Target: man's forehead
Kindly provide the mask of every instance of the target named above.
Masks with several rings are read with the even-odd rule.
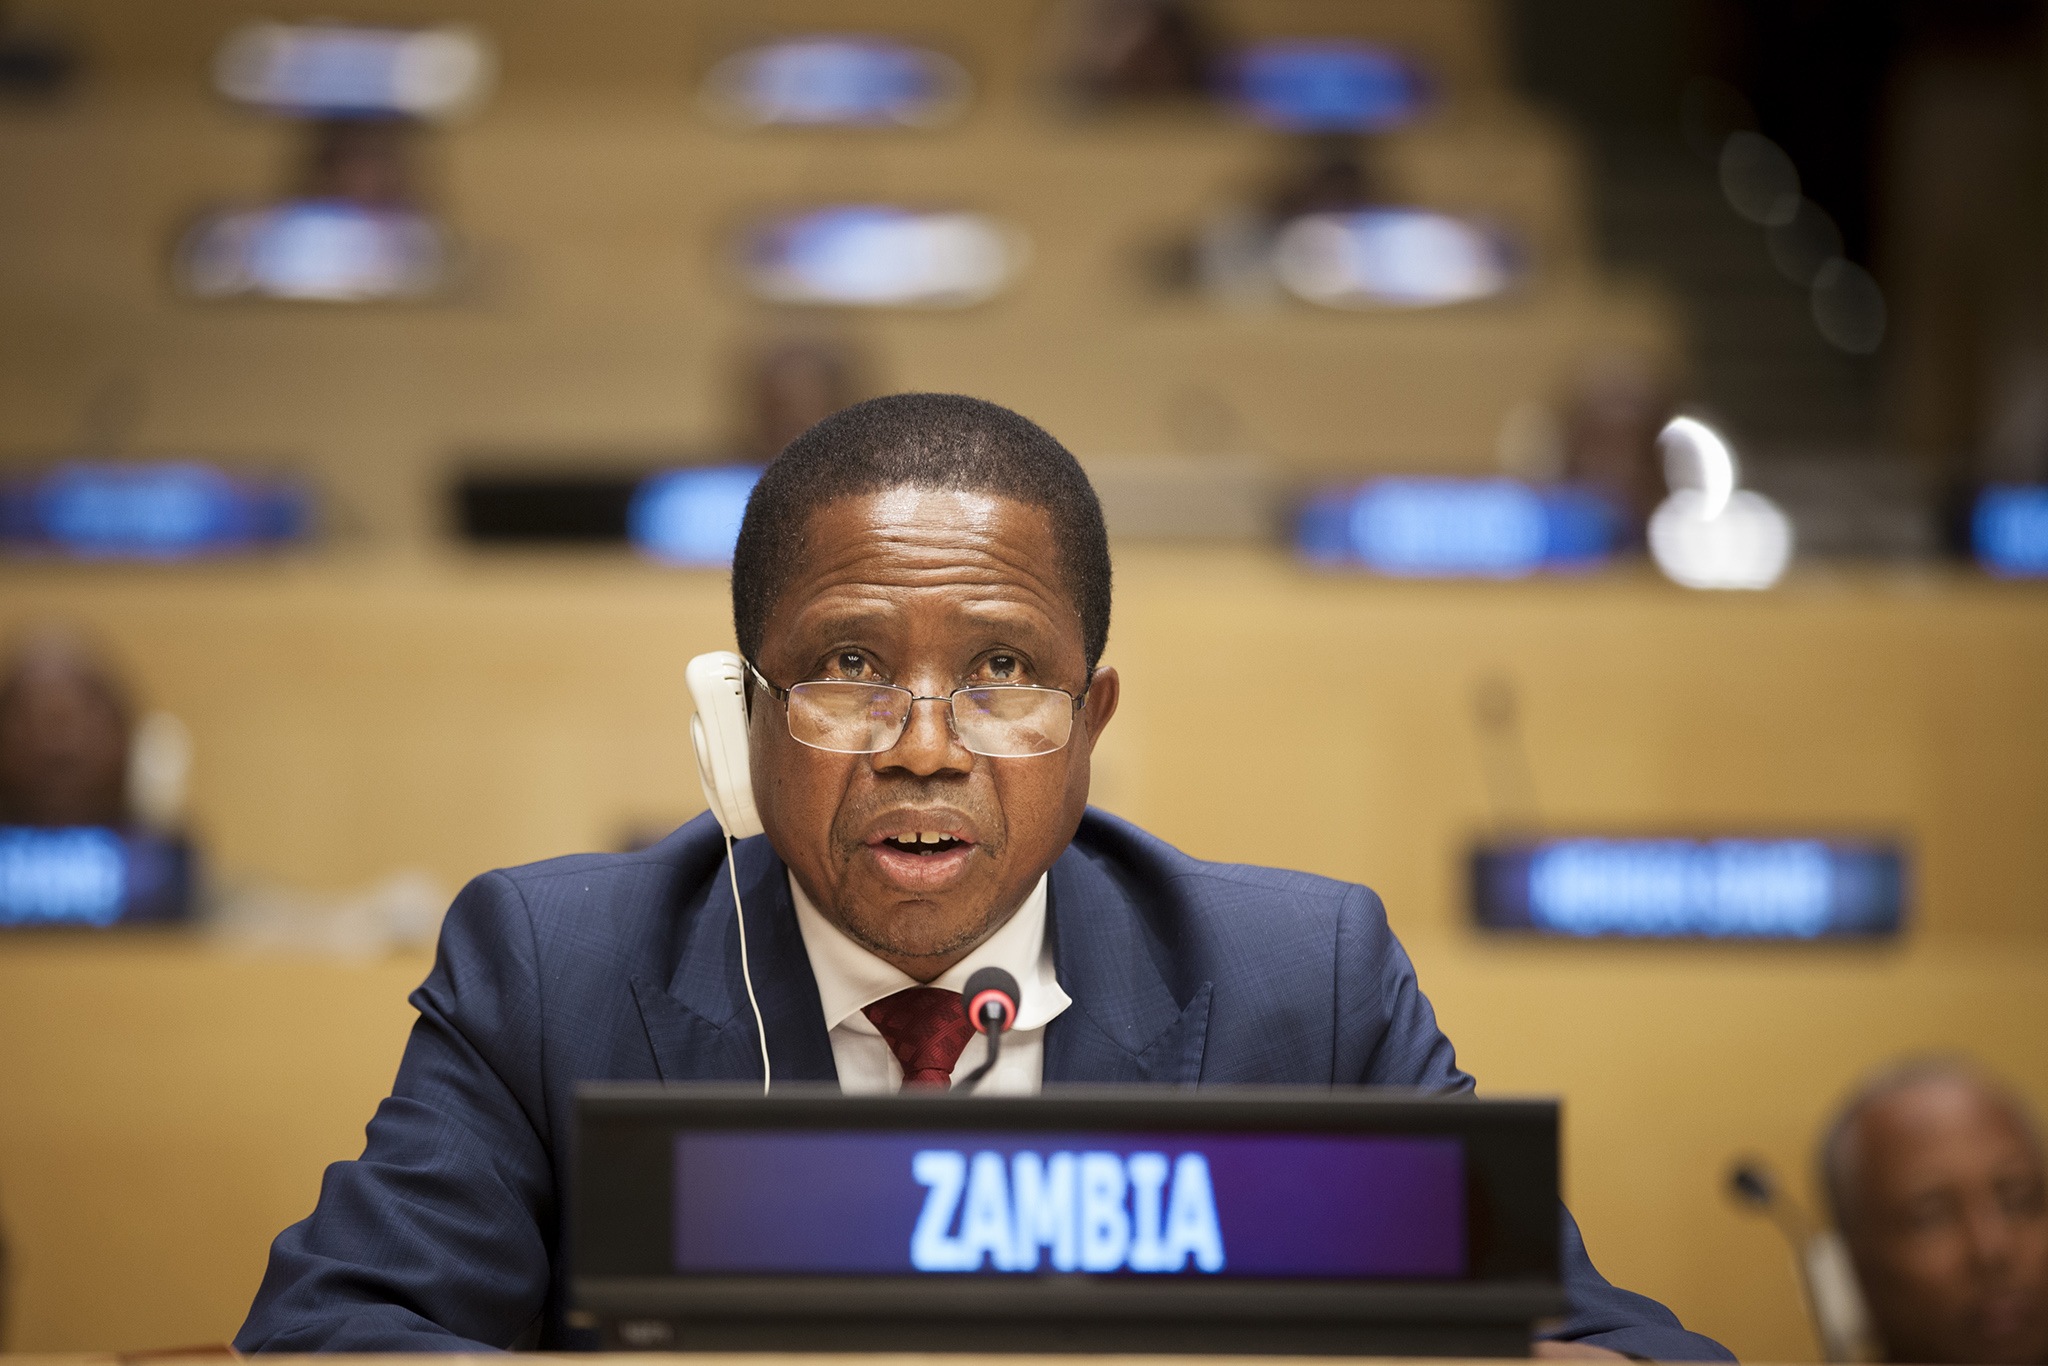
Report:
[[[1878,1158],[1875,1175],[1890,1167],[1902,1175],[1965,1157],[1978,1158],[1990,1153],[2026,1152],[2037,1166],[2040,1160],[2025,1122],[2007,1099],[1965,1078],[1940,1078],[1905,1087],[1874,1102],[1863,1116],[1862,1135],[1868,1156]]]
[[[790,627],[843,616],[897,612],[911,601],[941,601],[949,611],[996,617],[1034,610],[1057,620],[1077,619],[1055,549],[1050,518],[1044,509],[996,494],[904,487],[832,501],[813,512],[806,530],[804,556],[772,616]]]
[[[1054,563],[1050,515],[1044,508],[1002,495],[978,491],[903,486],[831,500],[814,510],[807,521],[805,570],[818,574],[839,565],[885,561],[904,555],[981,554],[1016,560],[1020,568],[1050,576]]]

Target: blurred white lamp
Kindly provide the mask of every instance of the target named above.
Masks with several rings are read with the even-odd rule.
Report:
[[[144,717],[136,727],[129,747],[128,788],[131,809],[142,825],[160,832],[175,833],[182,824],[194,747],[188,727],[176,716],[159,710]]]
[[[1739,470],[1734,454],[1718,431],[1695,419],[1681,416],[1668,423],[1659,436],[1667,482],[1673,490],[1652,514],[1647,534],[1653,559],[1668,578],[1681,586],[1698,589],[1766,589],[1778,582],[1788,566],[1794,544],[1791,520],[1768,497],[1739,487]]]

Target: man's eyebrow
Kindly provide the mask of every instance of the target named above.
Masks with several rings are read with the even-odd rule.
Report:
[[[799,629],[803,633],[819,639],[863,636],[878,626],[886,629],[893,614],[884,610],[870,611],[839,612],[810,621],[799,620]]]
[[[990,604],[983,608],[970,608],[958,614],[959,621],[995,635],[1016,638],[1041,637],[1057,624],[1047,620],[1041,610],[1020,604]],[[798,628],[801,633],[814,639],[857,637],[877,630],[894,633],[903,627],[902,613],[890,609],[837,611],[811,620],[800,620]]]

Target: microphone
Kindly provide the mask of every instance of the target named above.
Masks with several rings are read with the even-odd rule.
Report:
[[[976,1031],[987,1035],[988,1047],[986,1060],[954,1088],[960,1094],[970,1093],[993,1068],[998,1060],[1001,1036],[1014,1026],[1018,1017],[1020,990],[1015,978],[1005,970],[993,966],[980,969],[970,976],[961,994],[966,1015]]]
[[[1781,1211],[1777,1204],[1777,1189],[1769,1170],[1757,1159],[1739,1159],[1731,1167],[1728,1175],[1730,1196],[1738,1202],[1770,1217],[1779,1223]]]
[[[1874,1359],[1874,1334],[1848,1249],[1837,1231],[1817,1227],[1806,1212],[1781,1191],[1768,1165],[1756,1158],[1742,1158],[1730,1166],[1727,1193],[1737,1203],[1766,1216],[1778,1227],[1792,1250],[1825,1359],[1830,1362],[1860,1362]]]

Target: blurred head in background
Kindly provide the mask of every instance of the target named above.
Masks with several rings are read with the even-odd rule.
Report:
[[[1267,193],[1263,207],[1268,219],[1277,226],[1307,214],[1354,211],[1387,197],[1378,181],[1384,179],[1367,166],[1367,143],[1359,138],[1329,137],[1305,140],[1297,159]]]
[[[1652,361],[1630,351],[1599,353],[1583,365],[1572,386],[1564,415],[1564,474],[1567,479],[1599,490],[1626,514],[1627,522],[1638,537],[1666,491],[1657,446],[1658,434],[1672,415],[1673,406],[1669,390]]]
[[[826,417],[846,407],[859,398],[856,360],[847,346],[821,339],[786,341],[758,352],[747,379],[747,397],[751,411],[750,454],[763,461],[772,459],[795,438]]]
[[[106,664],[78,638],[59,632],[41,632],[20,642],[0,668],[0,823],[38,826],[121,825],[126,817],[125,790],[132,715],[125,694]]]
[[[1115,103],[1198,97],[1207,92],[1214,45],[1198,8],[1185,0],[1082,0],[1071,15],[1072,40],[1066,63],[1066,82],[1071,93],[1084,103]]]
[[[401,120],[329,120],[310,125],[302,179],[302,193],[311,198],[342,200],[377,208],[400,206],[412,201],[407,147],[413,128]]]
[[[1889,1360],[1923,1362],[2048,1363],[2048,1202],[2039,1132],[2023,1104],[2004,1087],[1961,1062],[1919,1059],[1888,1070],[1857,1091],[1828,1132],[1821,1155],[1825,1188]]]

